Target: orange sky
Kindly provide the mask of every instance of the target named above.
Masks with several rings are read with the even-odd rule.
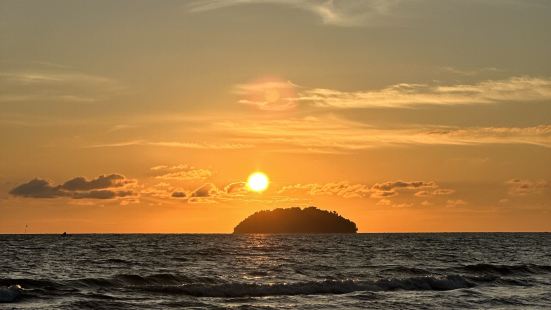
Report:
[[[48,2],[38,1],[1,1],[0,6],[0,222],[0,233],[33,233],[86,232],[229,232],[245,217],[257,210],[310,205],[335,211],[357,223],[360,232],[473,231],[551,231],[551,75],[550,4],[534,1],[456,3],[436,1],[295,1],[100,1],[94,2],[66,0]],[[271,180],[268,190],[259,193],[249,191],[243,184],[253,171],[263,171]]]

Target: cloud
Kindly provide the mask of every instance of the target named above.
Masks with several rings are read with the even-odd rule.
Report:
[[[413,206],[413,203],[396,203],[398,204],[393,204],[392,207],[399,208],[409,208]]]
[[[224,187],[224,192],[231,195],[247,194],[249,192],[246,188],[246,182],[233,182],[235,183],[231,183]]]
[[[336,154],[349,153],[364,149],[413,145],[453,145],[518,144],[533,145],[551,148],[551,125],[542,125],[531,127],[462,127],[440,126],[384,128],[378,128],[329,115],[320,117],[291,118],[283,120],[259,120],[253,121],[243,120],[238,122],[230,121],[213,122],[211,129],[234,141],[259,146],[263,146],[267,149],[282,152],[319,153],[332,153]]]
[[[377,198],[390,197],[398,195],[398,191],[405,190],[416,190],[424,188],[437,188],[438,186],[435,182],[415,181],[411,182],[401,181],[389,181],[391,182],[377,183],[371,187],[371,198]]]
[[[187,165],[183,165],[169,166],[164,165],[160,166],[152,167],[151,170],[157,173],[162,173],[154,177],[158,179],[187,181],[194,180],[203,180],[211,177],[213,173],[209,169],[197,168]]]
[[[432,191],[426,190],[419,191],[414,194],[415,196],[420,197],[426,197],[440,195],[449,195],[454,193],[456,191],[452,189],[442,189],[438,188],[438,189]]]
[[[351,184],[347,182],[336,182],[338,183],[316,184],[297,184],[284,186],[277,192],[280,194],[306,194],[314,196],[337,196],[345,198],[349,198],[362,197],[370,193],[369,187],[363,184]]]
[[[429,201],[425,200],[420,204],[423,206],[430,206],[434,204]]]
[[[375,22],[380,17],[387,16],[395,6],[402,1],[396,0],[373,0],[351,1],[302,0],[200,0],[191,2],[188,6],[189,12],[201,12],[214,10],[241,5],[262,4],[270,4],[281,5],[306,11],[320,18],[323,23],[327,25],[340,26],[357,26],[368,25]]]
[[[76,177],[60,185],[55,185],[49,181],[42,179],[36,178],[26,183],[20,185],[14,188],[9,192],[12,196],[28,198],[58,198],[62,197],[76,199],[111,199],[128,197],[138,195],[132,190],[125,187],[136,184],[135,180],[126,179],[124,176],[117,174],[103,175],[89,181],[83,177]]]
[[[64,196],[65,194],[60,188],[60,186],[56,186],[52,185],[49,181],[41,179],[36,178],[26,183],[20,185],[16,187],[9,192],[11,195],[16,196],[30,198],[55,198]]]
[[[109,188],[114,187],[121,187],[136,182],[135,180],[131,180],[127,179],[123,176],[118,174],[113,174],[109,175],[103,175],[91,180],[87,180],[83,177],[76,177],[70,180],[65,182],[61,187],[62,189],[70,191],[85,191],[89,190]]]
[[[545,180],[536,180],[538,181],[529,180],[513,179],[506,182],[509,187],[508,194],[512,196],[523,196],[535,194],[540,194],[547,190],[551,189],[551,185]]]
[[[190,197],[212,197],[216,195],[219,191],[215,185],[211,183],[206,183],[192,192]]]
[[[231,202],[248,202],[271,203],[294,202],[298,201],[299,199],[287,196],[273,195],[266,193],[260,196],[246,189],[245,182],[233,182],[221,187],[219,187],[212,183],[206,183],[193,190],[186,190],[176,189],[163,185],[155,186],[162,188],[158,191],[162,191],[163,198],[167,198],[166,191],[168,190],[172,190],[168,196],[168,198],[176,198],[184,200],[190,203],[208,203]],[[157,193],[157,189],[148,189],[148,193]]]
[[[364,184],[352,184],[343,181],[343,182],[320,184],[298,184],[283,186],[278,192],[279,194],[296,195],[327,196],[336,196],[344,198],[362,198],[366,197],[375,198],[387,198],[397,196],[402,191],[411,191],[425,188],[438,190],[438,186],[435,182],[415,181],[411,182],[403,181],[391,181],[382,183],[378,183],[371,186]]]
[[[205,183],[194,189],[187,189],[177,188],[166,182],[162,182],[145,189],[140,193],[143,195],[148,195],[163,199],[177,199],[191,203],[215,203],[224,200],[238,200],[246,199],[245,195],[249,193],[245,188],[244,182],[238,182],[230,183],[221,189],[212,183]],[[178,166],[157,166],[152,168],[152,170],[163,171]]]
[[[447,200],[446,203],[446,207],[456,207],[466,205],[467,203],[466,201],[459,199],[455,200]]]
[[[378,183],[372,185],[362,184],[352,184],[348,182],[334,182],[323,184],[309,183],[311,184],[293,184],[284,186],[279,189],[278,194],[294,196],[299,196],[303,195],[312,196],[331,196],[340,197],[345,199],[356,198],[369,198],[378,199],[377,206],[384,206],[400,208],[410,207],[414,204],[410,202],[395,202],[388,198],[398,196],[401,194],[413,194],[418,197],[442,195],[448,195],[456,192],[452,189],[440,188],[436,182],[432,181],[405,181],[399,180],[397,181],[390,181]],[[466,203],[461,200],[449,200],[445,203],[450,206],[458,206]],[[421,205],[426,206],[431,205],[431,203],[425,200]]]
[[[128,190],[124,191],[102,190],[94,190],[90,191],[77,192],[69,193],[68,197],[75,199],[112,199],[120,197],[124,197],[135,196],[135,192]]]
[[[31,70],[19,70],[0,73],[0,102],[21,102],[36,101],[90,103],[101,101],[115,94],[121,93],[124,88],[119,82],[111,78],[83,73],[63,66],[46,66],[38,63],[34,63],[35,69]]]
[[[118,147],[141,146],[151,146],[170,147],[174,148],[195,149],[218,150],[224,150],[245,149],[253,147],[252,145],[241,144],[237,143],[199,143],[191,142],[169,141],[160,141],[160,142],[141,140],[132,140],[130,141],[126,141],[111,143],[106,143],[94,144],[86,146],[86,148],[103,148]]]
[[[296,106],[295,97],[296,94],[295,89],[297,86],[290,82],[273,79],[272,80],[262,81],[257,81],[246,84],[239,84],[234,87],[234,93],[243,96],[238,102],[244,104],[253,106],[261,110],[274,111],[283,111],[292,109]]]
[[[170,184],[165,182],[161,182],[149,187],[142,189],[140,193],[142,195],[146,195],[158,198],[168,198],[172,197],[172,193],[179,190],[174,187]]]
[[[176,198],[187,198],[188,196],[189,195],[185,192],[181,191],[176,191],[171,194],[171,197]]]
[[[377,183],[371,188],[378,190],[384,191],[388,191],[400,189],[407,189],[430,188],[434,188],[438,186],[434,182],[416,181],[411,182],[401,181],[390,181],[392,182]]]
[[[465,76],[475,76],[484,73],[493,72],[497,72],[502,71],[494,67],[473,68],[469,69],[458,68],[449,66],[448,66],[440,68],[442,71],[456,75]]]
[[[378,206],[390,206],[394,203],[391,200],[387,199],[383,199],[379,200],[376,204]]]
[[[324,108],[348,109],[353,108],[412,108],[422,105],[463,105],[488,104],[511,101],[518,102],[551,100],[551,79],[522,76],[501,80],[488,80],[475,84],[437,85],[403,83],[390,86],[384,89],[368,91],[354,91],[350,92],[321,88],[307,89],[300,91],[295,100],[301,102]]]

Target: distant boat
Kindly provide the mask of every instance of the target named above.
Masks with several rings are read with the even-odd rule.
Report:
[[[60,235],[63,237],[67,237],[69,235],[65,232],[64,232]]]

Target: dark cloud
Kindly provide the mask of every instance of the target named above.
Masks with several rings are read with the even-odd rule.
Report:
[[[436,183],[432,182],[418,181],[409,182],[403,181],[392,181],[390,182],[378,183],[372,186],[372,189],[376,190],[385,191],[390,191],[400,189],[408,189],[429,188],[435,188],[437,187]]]
[[[115,188],[120,188],[136,182],[116,173],[110,175],[103,175],[89,181],[82,177],[76,177],[60,185],[54,185],[50,182],[46,180],[37,178],[16,187],[9,192],[13,196],[29,198],[57,198],[62,197],[76,199],[112,199],[132,196],[136,196],[136,193],[129,189],[116,190]]]
[[[190,196],[192,197],[199,198],[205,198],[214,197],[220,192],[216,186],[214,184],[210,183],[206,183],[192,192]]]
[[[242,193],[243,194],[248,192],[246,188],[246,183],[244,182],[234,182],[236,183],[231,183],[224,187],[224,192],[228,194],[238,194]]]
[[[187,198],[188,194],[182,191],[176,191],[171,194],[171,197],[176,198]]]
[[[390,181],[388,182],[374,184],[371,188],[371,193],[370,197],[375,198],[385,198],[392,197],[398,195],[398,191],[407,190],[430,189],[435,189],[439,187],[435,182],[429,181],[410,181],[412,182],[404,181]],[[422,191],[424,192],[419,195],[423,195],[429,193],[426,191]]]
[[[66,194],[60,190],[60,186],[53,186],[49,181],[37,178],[32,180],[27,183],[22,184],[16,187],[9,192],[11,195],[29,198],[52,198],[61,197]]]
[[[120,197],[124,197],[135,196],[135,193],[132,191],[124,191],[102,190],[91,190],[93,191],[76,192],[70,193],[70,197],[74,199],[112,199]]]
[[[66,190],[71,191],[87,191],[92,190],[109,188],[116,187],[121,187],[135,181],[127,179],[123,176],[118,174],[111,174],[109,175],[103,175],[91,180],[87,180],[83,177],[76,177],[64,183],[61,187]]]

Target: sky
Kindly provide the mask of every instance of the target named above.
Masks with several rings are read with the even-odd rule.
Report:
[[[544,0],[323,0],[118,0],[0,0],[0,233],[133,233],[228,233],[246,216],[260,210],[298,206],[333,210],[355,222],[361,232],[551,231],[551,2]],[[244,185],[249,175],[260,170],[271,179],[268,190],[254,193]]]

